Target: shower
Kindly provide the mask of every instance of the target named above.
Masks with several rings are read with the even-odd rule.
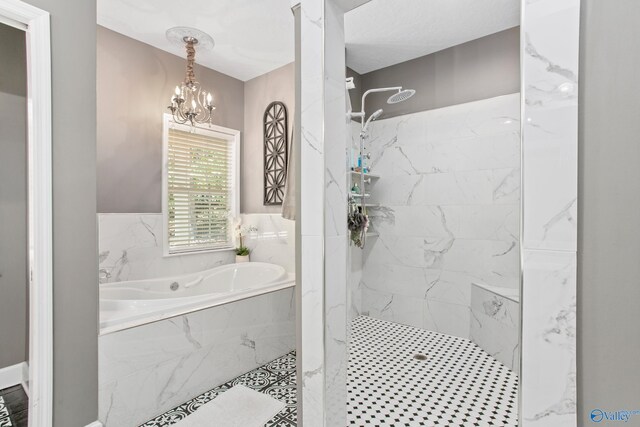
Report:
[[[396,93],[392,94],[387,100],[387,104],[396,104],[407,100],[413,96],[416,92],[414,89],[404,89],[400,86],[394,87],[378,88],[367,90],[362,96],[362,110],[359,112],[348,112],[348,119],[356,118],[356,117],[361,119],[362,131],[365,132],[369,123],[377,119],[382,114],[383,110],[381,109],[377,110],[370,116],[368,120],[365,120],[366,113],[365,106],[365,101],[367,96],[372,93],[378,93],[382,92],[395,91]],[[353,89],[355,86],[352,79],[347,79],[347,89]]]
[[[367,118],[365,106],[366,98],[370,93],[391,92],[395,92],[387,100],[387,104],[396,104],[408,100],[417,92],[412,89],[404,89],[400,86],[395,87],[378,88],[367,90],[362,96],[361,106],[361,111],[353,113],[349,111],[347,114],[348,119],[360,118],[361,128],[359,144],[359,159],[363,160],[359,167],[359,177],[361,194],[350,194],[349,201],[350,208],[348,216],[348,223],[349,229],[352,234],[352,240],[358,247],[363,248],[365,244],[366,236],[366,231],[368,227],[368,219],[366,211],[366,199],[368,196],[365,190],[365,176],[368,171],[364,164],[364,159],[370,159],[370,153],[365,154],[364,142],[368,137],[368,126],[382,115],[384,109],[378,109]],[[352,78],[346,80],[346,86],[347,90],[355,88]]]

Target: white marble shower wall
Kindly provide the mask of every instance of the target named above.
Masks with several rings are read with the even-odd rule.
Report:
[[[519,291],[481,285],[473,284],[471,288],[471,340],[493,357],[515,372],[519,374],[520,354],[520,306],[518,298]]]
[[[524,121],[523,132],[524,193],[523,256],[521,411],[522,427],[546,426],[559,427],[575,427],[577,423],[576,309],[577,305],[576,263],[577,256],[578,156],[580,5],[580,0],[539,0],[525,2],[521,39],[523,56],[523,73]]]
[[[99,231],[99,263],[100,283],[114,282],[172,276],[199,271],[234,262],[235,256],[234,251],[224,251],[163,257],[162,214],[148,213],[110,213],[98,215]],[[278,214],[242,214],[242,220],[244,225],[257,227],[257,231],[249,234],[245,239],[245,245],[252,250],[251,257],[253,261],[269,262],[283,266],[290,272],[294,271],[295,261],[295,222],[284,219]]]
[[[371,153],[370,171],[381,176],[370,186],[371,202],[381,205],[368,211],[372,219],[372,230],[380,235],[376,238],[370,238],[363,254],[363,275],[360,285],[362,314],[470,339],[471,305],[471,282],[482,282],[496,287],[519,288],[520,122],[520,95],[516,93],[489,99],[377,121],[373,123],[367,146]]]

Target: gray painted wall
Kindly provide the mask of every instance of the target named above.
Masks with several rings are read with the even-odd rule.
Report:
[[[640,38],[640,3],[634,0],[603,1],[599,0],[584,0],[582,4],[581,31],[581,62],[579,148],[578,346],[579,414],[581,425],[590,425],[589,412],[595,408],[610,410],[640,409],[640,371],[637,364],[640,351],[640,232],[640,145],[639,141],[640,129],[640,81],[638,77],[640,54],[637,43]],[[640,416],[635,416],[627,425],[640,425]]]
[[[244,131],[242,153],[241,202],[241,209],[243,213],[281,213],[281,206],[263,206],[263,172],[264,168],[263,145],[263,117],[265,109],[272,101],[281,101],[286,105],[288,112],[289,134],[290,136],[294,120],[295,90],[295,67],[294,62],[245,82],[244,89]]]
[[[28,360],[28,320],[27,230],[27,159],[26,110],[26,57],[25,32],[0,24],[0,79],[0,344],[0,369]]]
[[[350,68],[348,66],[346,69],[346,77],[348,78],[353,77],[354,81],[355,87],[354,89],[349,90],[349,94],[351,102],[352,112],[359,112],[361,109],[361,97],[363,92],[362,89],[362,82],[361,75]]]
[[[96,43],[96,5],[94,1],[77,0],[53,1],[47,0],[26,0],[31,4],[51,13],[53,125],[53,240],[54,358],[53,363],[54,427],[82,427],[96,420],[98,411],[98,315],[96,197],[96,107],[95,91]]]
[[[380,108],[385,109],[382,118],[386,118],[415,112],[439,108],[519,92],[520,88],[520,50],[519,26],[459,45],[428,55],[361,75],[362,91],[379,87],[401,86],[417,90],[416,95],[407,101],[392,105],[385,103],[390,93],[372,94],[367,97],[366,107],[368,115]]]
[[[127,212],[136,213],[161,212],[162,118],[176,85],[185,79],[185,59],[171,54],[102,27],[98,26],[97,35],[97,101],[98,123],[97,127],[98,155],[98,213],[114,213]],[[217,108],[214,113],[214,124],[242,131],[244,123],[244,83],[227,75],[196,65],[196,76],[204,88],[211,88]]]

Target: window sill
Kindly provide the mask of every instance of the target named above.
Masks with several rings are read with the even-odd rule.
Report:
[[[235,251],[235,247],[230,247],[226,248],[210,249],[201,250],[189,251],[173,253],[169,253],[165,252],[162,256],[166,258],[171,257],[193,255],[211,253],[225,252],[230,251]]]

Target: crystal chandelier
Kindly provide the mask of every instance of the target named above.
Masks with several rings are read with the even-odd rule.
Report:
[[[194,69],[195,61],[195,47],[203,40],[203,47],[213,47],[213,39],[209,36],[197,30],[184,27],[176,27],[167,31],[167,38],[173,42],[180,42],[185,45],[187,54],[186,74],[185,81],[175,88],[174,94],[171,97],[171,102],[168,108],[172,113],[174,121],[181,124],[189,123],[191,126],[207,123],[211,126],[214,107],[212,93],[202,89],[200,83],[196,81]]]

